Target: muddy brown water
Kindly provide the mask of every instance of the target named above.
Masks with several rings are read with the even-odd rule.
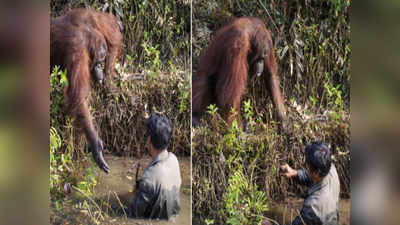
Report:
[[[136,178],[137,165],[140,163],[139,180],[147,164],[151,162],[151,157],[146,157],[139,159],[122,158],[113,156],[109,156],[105,158],[111,169],[110,174],[101,173],[98,179],[98,183],[95,188],[94,193],[97,198],[108,199],[110,198],[111,205],[115,208],[122,208],[121,203],[125,208],[131,203],[134,197],[134,189]],[[161,220],[142,220],[127,218],[124,217],[122,211],[121,216],[114,216],[107,222],[118,224],[124,224],[129,225],[137,224],[144,225],[155,224],[160,225],[169,224],[186,225],[190,224],[191,216],[191,194],[190,190],[191,184],[190,161],[190,157],[178,157],[182,180],[182,184],[180,194],[180,199],[181,209],[178,216],[169,221]],[[119,199],[116,198],[114,193],[116,193]]]
[[[96,208],[91,212],[81,208],[77,209],[72,205],[65,204],[61,210],[53,210],[50,217],[51,224],[106,224],[141,225],[160,225],[169,224],[186,225],[190,224],[191,218],[191,180],[190,157],[178,157],[180,167],[182,182],[180,193],[180,205],[181,207],[179,215],[169,221],[163,220],[143,220],[128,218],[126,217],[123,209],[128,208],[134,197],[134,189],[136,177],[137,165],[140,162],[141,167],[138,178],[140,178],[147,164],[151,162],[151,157],[146,157],[138,159],[112,156],[104,156],[111,169],[110,174],[105,174],[104,172],[100,172],[92,198],[101,209],[102,219],[97,219],[99,217]],[[85,200],[89,202],[87,197],[83,197],[77,193],[73,193],[69,199],[76,203]],[[93,222],[93,214],[96,218]]]
[[[134,187],[136,176],[137,163],[140,162],[141,168],[139,174],[139,179],[144,169],[151,160],[150,156],[139,159],[135,159],[111,156],[106,156],[105,158],[111,169],[110,174],[100,173],[98,178],[98,182],[95,188],[93,197],[99,205],[102,201],[108,203],[109,207],[102,207],[103,212],[108,215],[100,224],[146,225],[162,225],[169,224],[186,225],[190,224],[191,216],[191,195],[190,188],[191,186],[190,157],[178,158],[181,172],[182,182],[180,197],[181,205],[181,210],[179,216],[170,221],[158,220],[142,220],[127,218],[124,215],[122,208],[128,207],[134,197]],[[291,197],[281,202],[268,202],[269,209],[265,214],[265,216],[274,220],[281,224],[290,224],[298,214],[303,203],[303,199],[299,198]],[[61,216],[59,212],[52,214],[52,224],[93,224],[87,222],[87,214],[68,208],[64,208]],[[339,206],[340,225],[346,225],[350,224],[350,199],[340,199]],[[76,201],[81,201],[77,197]]]
[[[272,219],[280,224],[290,224],[300,212],[302,205],[304,201],[302,198],[297,198],[291,197],[282,202],[278,203],[276,202],[268,203],[269,209],[266,213],[265,216]],[[339,204],[339,225],[350,225],[350,199],[340,199]]]

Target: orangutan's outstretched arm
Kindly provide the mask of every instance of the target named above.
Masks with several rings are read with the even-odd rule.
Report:
[[[286,131],[288,123],[286,115],[286,111],[283,98],[282,93],[280,89],[279,79],[277,73],[277,65],[273,49],[267,58],[266,56],[265,62],[268,69],[270,73],[269,83],[270,85],[270,89],[275,107],[277,108],[278,116],[282,123],[282,128]]]
[[[75,58],[80,59],[76,62],[71,63],[69,67],[68,76],[69,86],[67,92],[67,98],[69,110],[76,121],[75,122],[79,127],[83,128],[84,131],[89,144],[89,148],[93,155],[94,159],[100,168],[107,173],[111,170],[105,161],[102,154],[103,146],[101,139],[99,138],[92,121],[88,107],[88,102],[87,98],[90,90],[90,79],[89,58],[89,54],[83,47],[82,51],[76,51],[80,53],[71,54],[71,59]]]

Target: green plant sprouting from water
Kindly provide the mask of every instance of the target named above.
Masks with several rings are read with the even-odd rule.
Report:
[[[229,178],[228,184],[228,188],[227,192],[225,196],[225,209],[228,216],[226,223],[234,225],[245,224],[257,224],[261,221],[263,217],[263,213],[268,210],[266,203],[266,199],[265,194],[261,191],[259,191],[257,186],[258,185],[254,184],[245,177],[240,168]]]

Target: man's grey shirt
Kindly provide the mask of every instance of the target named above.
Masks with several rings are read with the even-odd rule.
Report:
[[[337,225],[339,221],[338,207],[339,201],[340,184],[337,172],[335,167],[332,163],[329,173],[324,177],[322,181],[314,185],[312,181],[306,174],[305,170],[298,170],[297,173],[296,180],[301,184],[306,185],[310,187],[308,191],[302,208],[300,214],[302,215],[296,217],[292,224],[295,225],[299,225],[303,224],[310,225]]]
[[[141,179],[137,193],[131,209],[131,213],[133,217],[140,218],[163,219],[169,219],[173,216],[178,214],[180,209],[179,197],[181,182],[181,178],[178,160],[174,154],[165,150],[154,158],[146,168]]]

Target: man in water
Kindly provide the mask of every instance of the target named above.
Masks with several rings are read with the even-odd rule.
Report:
[[[130,210],[131,216],[136,218],[165,219],[169,220],[173,216],[178,215],[180,208],[179,197],[181,182],[180,170],[177,158],[173,153],[166,151],[172,135],[172,129],[170,120],[163,115],[155,113],[146,121],[147,131],[146,138],[147,142],[146,146],[153,159],[146,168],[143,173],[142,178],[138,183],[138,189]]]
[[[283,175],[289,178],[294,178],[298,183],[309,187],[304,203],[299,216],[296,217],[292,224],[293,225],[298,225],[302,224],[311,225],[337,225],[339,221],[338,207],[340,187],[340,184],[335,166],[331,161],[331,153],[329,148],[325,143],[318,141],[320,142],[314,142],[307,146],[305,150],[306,158],[305,169],[299,170],[294,170],[287,164],[283,165],[281,168]]]

